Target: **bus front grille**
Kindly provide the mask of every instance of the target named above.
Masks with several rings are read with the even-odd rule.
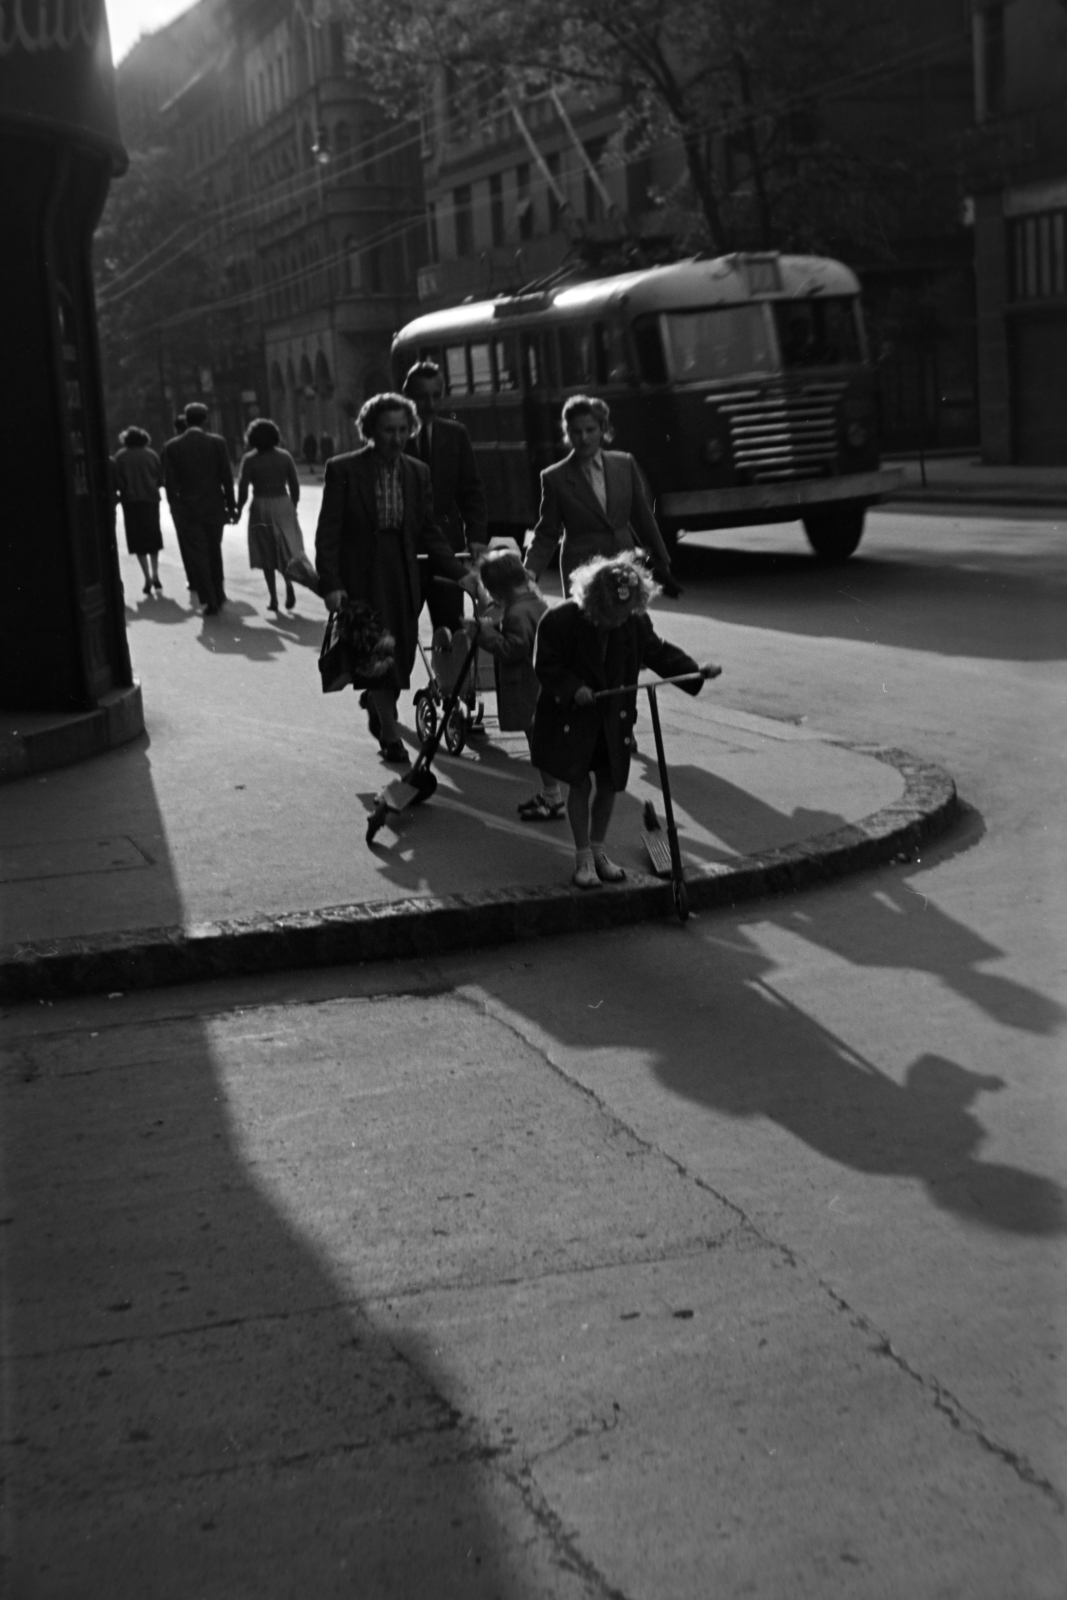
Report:
[[[757,482],[823,476],[834,469],[837,452],[836,404],[846,387],[844,383],[823,382],[794,387],[754,388],[709,396],[708,403],[716,406],[728,419],[734,467]]]

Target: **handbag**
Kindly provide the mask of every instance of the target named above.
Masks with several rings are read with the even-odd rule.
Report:
[[[394,664],[395,640],[389,632],[381,627],[371,609],[363,602],[346,601],[340,609],[329,616],[319,654],[318,665],[324,693],[336,692],[350,686],[356,689],[372,688],[378,685]]]

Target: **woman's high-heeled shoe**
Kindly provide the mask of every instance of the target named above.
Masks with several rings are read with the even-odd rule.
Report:
[[[151,580],[145,582],[143,589],[143,594],[146,596],[151,596],[153,591]]]
[[[162,592],[163,590],[163,586],[161,580],[157,577],[153,578],[151,582],[151,587],[155,590]]]
[[[285,603],[286,609],[291,611],[295,609],[296,605],[296,598],[295,591],[291,583],[286,589]]]

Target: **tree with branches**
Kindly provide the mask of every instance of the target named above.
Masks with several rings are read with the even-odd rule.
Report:
[[[561,9],[558,0],[401,0],[383,9],[370,0],[346,0],[355,55],[382,101],[395,115],[416,111],[431,75],[443,69],[459,94],[493,83],[533,93],[549,85],[619,107],[615,159],[632,160],[670,140],[684,154],[684,177],[676,192],[659,198],[675,215],[681,244],[723,251],[744,247],[853,251],[878,255],[919,206],[951,204],[959,179],[950,139],[915,126],[905,103],[921,74],[953,54],[967,57],[968,39],[950,6],[919,6],[916,0],[803,0],[584,0],[581,7]],[[871,127],[870,107],[893,74],[893,113]],[[918,27],[920,13],[933,19]]]

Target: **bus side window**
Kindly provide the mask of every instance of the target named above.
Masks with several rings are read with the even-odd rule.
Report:
[[[472,393],[491,393],[493,388],[492,368],[489,343],[472,343],[469,349]]]
[[[596,381],[600,384],[625,383],[631,380],[631,374],[624,327],[617,322],[600,322],[595,325],[596,345]]]
[[[515,338],[511,337],[494,340],[494,347],[497,381],[497,386],[500,391],[512,391],[518,388],[518,370]]]
[[[634,319],[632,331],[642,378],[646,383],[658,384],[667,382],[667,372],[661,332],[658,315],[646,315]]]
[[[543,381],[537,335],[528,333],[521,336],[523,383],[527,392],[538,392],[543,386]]]
[[[462,346],[445,347],[444,353],[445,363],[446,389],[448,394],[466,394],[468,390],[466,347]]]
[[[576,327],[571,324],[559,327],[562,387],[566,388],[587,386],[596,382],[596,376],[593,358],[593,330],[589,327]]]

